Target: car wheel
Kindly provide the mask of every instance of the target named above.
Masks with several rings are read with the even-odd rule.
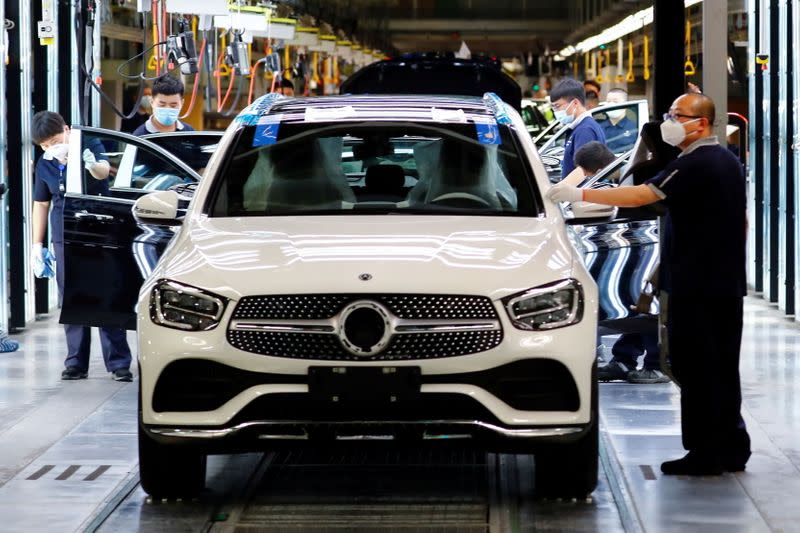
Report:
[[[138,431],[140,483],[144,491],[155,498],[184,498],[196,496],[205,487],[206,461],[206,455],[179,447],[163,445],[155,441],[146,434],[140,422]]]
[[[599,430],[597,400],[597,383],[595,378],[592,389],[592,423],[588,431],[578,440],[574,442],[549,446],[536,453],[534,462],[535,476],[534,489],[537,496],[541,498],[587,498],[597,486],[598,478],[599,448]]]

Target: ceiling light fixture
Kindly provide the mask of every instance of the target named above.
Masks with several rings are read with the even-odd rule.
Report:
[[[559,51],[559,55],[566,58],[576,53],[588,51],[597,48],[602,45],[615,41],[652,23],[653,21],[653,7],[649,7],[627,17],[617,24],[606,29],[602,32],[586,39],[574,46],[568,46]],[[699,3],[703,0],[684,0],[684,4],[686,8]]]

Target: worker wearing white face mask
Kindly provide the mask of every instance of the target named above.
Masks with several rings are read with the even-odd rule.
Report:
[[[561,165],[563,179],[569,175],[575,168],[574,155],[582,146],[591,141],[598,141],[605,144],[605,137],[601,128],[585,107],[585,93],[583,85],[575,79],[565,78],[554,87],[550,95],[551,105],[556,119],[562,124],[569,127],[570,131],[564,146],[564,152]]]
[[[666,223],[670,230],[669,249],[661,270],[667,269],[670,280],[670,301],[667,320],[672,372],[680,384],[683,446],[688,452],[683,458],[662,463],[662,472],[669,475],[713,475],[744,470],[750,454],[750,441],[741,413],[741,395],[739,361],[743,314],[743,297],[746,292],[746,186],[741,162],[728,150],[720,146],[713,132],[715,109],[711,98],[692,92],[676,99],[659,128],[665,143],[681,148],[681,154],[656,176],[641,185],[601,190],[581,190],[566,184],[553,186],[546,195],[553,201],[584,201],[624,207],[637,207],[662,200],[668,210]]]
[[[69,161],[70,141],[70,129],[59,114],[47,111],[42,111],[35,114],[32,121],[32,140],[46,152],[36,163],[32,212],[33,246],[31,256],[31,264],[36,277],[56,277],[60,301],[64,293],[64,199],[66,191],[66,165],[79,165],[81,160]],[[67,349],[62,380],[77,380],[87,378],[91,344],[91,329],[80,325],[64,324]],[[107,370],[116,381],[131,381],[132,375],[130,371],[131,355],[124,329],[104,327],[100,329],[102,351]],[[106,150],[98,139],[84,139],[86,148],[80,153],[84,169],[85,195],[109,195],[108,177],[112,168],[104,156]],[[80,260],[74,265],[70,265],[89,279],[97,274],[91,271],[82,272]],[[46,238],[49,224],[50,241],[55,254],[51,253]]]
[[[184,100],[184,85],[180,80],[167,74],[155,80],[152,88],[151,97],[152,115],[146,122],[133,131],[133,135],[140,136],[148,134],[181,131],[194,131],[193,127],[179,119]]]
[[[616,154],[624,153],[632,148],[636,140],[638,133],[637,125],[626,116],[626,109],[620,108],[606,111],[607,119],[598,121],[604,132],[607,147]],[[609,91],[606,100],[606,104],[619,104],[628,101],[628,94],[624,89],[616,88]]]

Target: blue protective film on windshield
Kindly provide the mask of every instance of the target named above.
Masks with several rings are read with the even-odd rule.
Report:
[[[496,123],[492,122],[490,123],[475,123],[476,132],[478,141],[482,144],[495,145],[501,144],[500,132]]]
[[[276,116],[264,116],[258,121],[253,139],[253,147],[263,146],[275,144],[277,141],[280,123],[280,117]]]

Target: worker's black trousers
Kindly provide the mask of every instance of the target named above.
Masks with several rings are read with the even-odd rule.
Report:
[[[670,295],[668,314],[668,327],[670,358],[673,372],[681,387],[681,415],[682,437],[684,448],[703,457],[725,463],[743,464],[750,456],[750,441],[741,413],[741,393],[739,364],[743,319],[743,300],[741,296],[715,294],[711,295],[673,291]]]

